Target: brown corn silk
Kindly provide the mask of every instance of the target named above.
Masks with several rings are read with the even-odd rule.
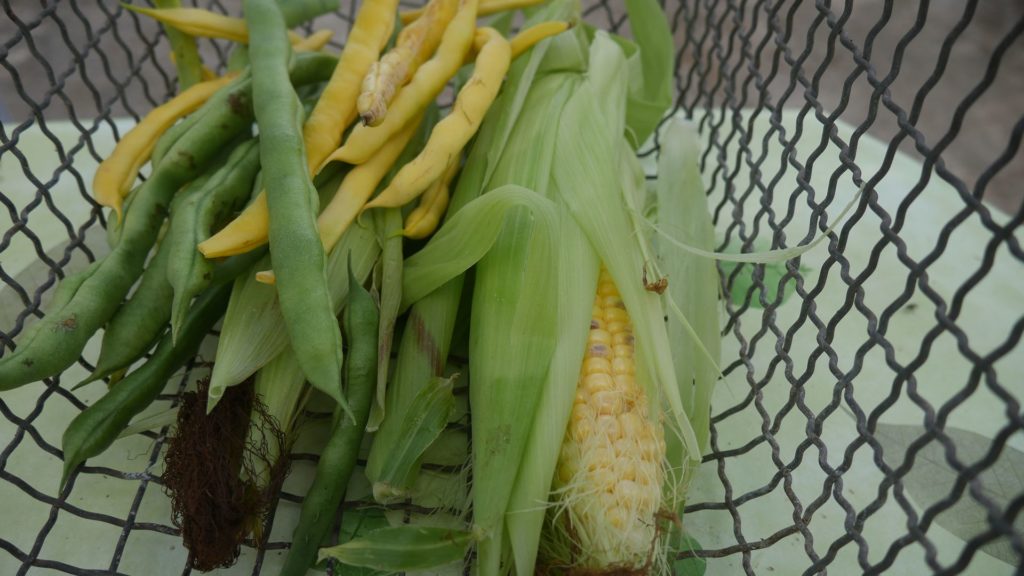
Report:
[[[241,543],[249,532],[258,533],[276,498],[277,492],[287,473],[287,458],[272,460],[272,454],[284,454],[284,435],[255,393],[251,380],[227,390],[219,403],[210,413],[206,413],[209,379],[199,381],[197,391],[183,394],[175,434],[169,441],[163,477],[166,491],[171,498],[173,524],[180,529],[183,542],[189,553],[189,566],[196,570],[207,571],[232,565],[238,557]],[[257,465],[270,470],[270,480],[262,489],[243,479],[254,478]],[[263,442],[248,442],[251,417],[263,431]]]

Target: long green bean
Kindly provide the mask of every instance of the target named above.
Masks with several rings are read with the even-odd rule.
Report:
[[[336,414],[335,423],[332,433],[320,457],[314,480],[304,499],[299,521],[293,534],[292,545],[281,573],[282,576],[302,576],[315,563],[318,549],[334,519],[334,512],[341,503],[354,468],[375,392],[377,371],[377,333],[379,321],[379,311],[371,296],[357,280],[349,263],[349,299],[343,318],[349,350],[346,363],[346,386],[348,403],[355,417],[355,422]]]
[[[327,281],[324,250],[316,227],[318,208],[317,194],[308,174],[302,130],[303,110],[294,89],[286,79],[291,51],[281,10],[273,0],[246,0],[245,17],[251,36],[262,40],[250,44],[250,53],[255,114],[260,134],[260,158],[270,217],[269,233],[271,260],[277,275],[277,290],[285,325],[301,368],[309,381],[321,389],[341,389],[342,339],[333,311]]]
[[[166,268],[166,278],[173,291],[169,312],[173,338],[178,333],[187,313],[189,303],[210,284],[214,264],[199,253],[196,246],[210,235],[214,227],[243,206],[251,191],[259,166],[258,140],[251,140],[237,147],[228,158],[224,165],[201,186],[193,186],[174,210],[167,239],[169,255]]]

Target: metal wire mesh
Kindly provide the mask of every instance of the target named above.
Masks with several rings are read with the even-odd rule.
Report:
[[[700,159],[723,251],[796,246],[827,232],[821,258],[810,268],[793,259],[772,276],[762,267],[722,268],[722,290],[728,295],[749,278],[741,297],[726,298],[724,377],[730,394],[713,406],[711,445],[699,481],[713,486],[690,499],[686,524],[713,526],[724,536],[687,555],[708,558],[711,572],[759,574],[772,571],[768,551],[789,550],[805,574],[895,572],[911,556],[936,575],[978,571],[978,558],[999,546],[1008,574],[1024,559],[1024,458],[1019,456],[1024,426],[1018,394],[1024,317],[1018,301],[1007,301],[983,334],[966,326],[994,269],[1022,280],[1020,232],[1024,206],[1014,184],[1024,172],[1020,150],[1024,109],[1016,100],[1023,71],[1024,9],[1016,3],[966,0],[951,7],[927,1],[669,0],[664,4],[677,40],[676,109],[696,122],[707,144]],[[87,7],[73,1],[2,1],[0,58],[6,109],[0,108],[0,162],[17,164],[36,191],[30,202],[18,206],[0,189],[10,225],[0,237],[0,286],[17,300],[0,317],[0,350],[8,351],[66,271],[98,257],[88,236],[105,224],[97,205],[83,221],[68,219],[61,207],[93,200],[79,167],[100,160],[92,137],[102,130],[118,131],[117,116],[139,117],[174,93],[174,73],[165,56],[168,44],[157,26],[111,2]],[[145,544],[139,533],[178,534],[172,525],[139,517],[148,493],[159,492],[163,434],[150,434],[141,472],[129,472],[93,463],[82,468],[59,494],[15,470],[19,452],[41,451],[60,461],[56,433],[36,425],[44,410],[73,413],[84,408],[83,395],[67,391],[58,377],[31,388],[27,411],[15,409],[11,396],[1,396],[0,491],[35,501],[44,513],[23,540],[0,540],[11,574],[43,569],[70,574],[122,574],[126,546]],[[108,566],[76,567],[44,552],[62,517],[69,515],[113,530],[115,540]],[[135,496],[122,514],[100,513],[74,498],[76,484],[96,479],[136,484]],[[966,368],[947,371],[954,394],[938,399],[920,374],[939,355],[956,355]],[[966,451],[965,434],[949,423],[984,398],[987,434],[974,451]],[[585,18],[608,30],[629,31],[621,1],[586,1]],[[955,260],[961,274],[951,290],[939,286],[967,224],[983,236],[973,258]],[[60,164],[41,172],[19,143],[29,130],[39,131],[56,149]],[[943,537],[944,517],[962,513],[966,502],[977,515],[973,531],[952,548]],[[270,519],[264,543],[249,543],[252,574],[260,574],[266,552],[288,548]],[[48,269],[28,281],[3,265],[15,250],[31,251]],[[896,201],[886,198],[883,187],[907,157],[919,168]],[[950,477],[929,500],[913,492],[924,468]],[[864,189],[852,211],[833,231],[846,181]],[[36,223],[45,216],[67,244],[49,254]],[[889,420],[898,404],[915,427],[894,444]],[[926,211],[938,182],[956,209],[939,215]],[[345,1],[342,12],[317,21],[345,33],[355,5]],[[206,62],[225,66],[225,46],[207,41],[200,46]],[[926,317],[926,326],[909,339],[901,325],[908,311]],[[935,233],[925,247],[911,239],[909,230],[923,218]],[[768,501],[784,512],[769,522],[750,519]],[[159,400],[172,405],[189,380],[187,371]],[[66,119],[77,133],[71,146],[50,125]],[[199,3],[221,12],[238,13],[238,4],[215,0]],[[872,534],[892,522],[892,508],[903,514],[881,541]],[[850,246],[869,235],[863,258],[850,257]],[[57,183],[69,184],[79,197],[55,197]],[[898,279],[888,291],[871,284],[880,275]],[[881,157],[865,159],[871,139],[881,143]],[[851,425],[839,441],[834,431],[846,417]],[[284,503],[301,502],[301,495],[285,490]],[[189,573],[188,568],[167,566],[159,573]],[[859,471],[868,468],[876,479],[865,484]],[[313,454],[294,454],[296,461],[316,461]],[[657,157],[657,141],[642,154]],[[840,294],[832,306],[824,293]]]

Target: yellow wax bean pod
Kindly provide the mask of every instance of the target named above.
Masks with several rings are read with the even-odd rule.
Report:
[[[317,31],[297,42],[293,44],[293,51],[297,53],[300,52],[313,52],[321,50],[333,37],[334,31],[325,29]]]
[[[232,17],[202,9],[192,8],[149,8],[126,4],[122,5],[127,9],[148,16],[160,22],[191,36],[223,39],[240,43],[248,44],[249,40],[248,30],[244,19]],[[303,40],[301,35],[288,31],[289,40],[293,45]]]
[[[374,63],[362,84],[362,90],[357,101],[359,113],[364,123],[373,126],[378,125],[383,119],[388,107],[399,89],[406,84],[419,67],[437,50],[447,26],[455,15],[458,7],[458,0],[432,0],[425,8],[424,15],[401,31],[396,41],[395,47],[384,55],[379,62]]]
[[[410,81],[397,95],[383,121],[377,126],[358,125],[351,133],[343,146],[328,157],[328,161],[342,161],[352,164],[360,164],[366,161],[390,139],[415,118],[441,93],[448,81],[457,72],[473,43],[478,0],[462,0],[458,11],[448,26],[435,55],[418,69]]]
[[[351,169],[342,181],[337,192],[318,218],[317,224],[322,243],[326,252],[330,252],[346,230],[356,218],[363,206],[398,159],[418,128],[420,120],[412,123],[382,148],[367,162]],[[272,270],[256,272],[256,280],[265,284],[274,284],[277,280]]]
[[[514,37],[510,39],[511,55],[513,61],[541,41],[565,31],[572,27],[573,23],[562,21],[547,21],[535,25],[522,31]],[[468,63],[476,59],[478,53],[474,48],[467,56],[465,62]]]
[[[487,16],[495,13],[512,10],[530,7],[542,4],[549,0],[480,0],[478,11],[478,16]],[[412,22],[420,18],[425,13],[426,7],[408,11],[404,11],[400,14],[400,18],[403,25],[407,25]]]
[[[515,37],[510,40],[511,54],[511,58],[514,60],[539,42],[547,38],[554,36],[567,30],[571,27],[571,23],[563,21],[545,21],[537,24],[519,32]]]
[[[338,64],[332,77],[306,122],[304,129],[304,137],[309,165],[311,172],[322,164],[329,154],[338,149],[344,130],[356,119],[356,103],[362,81],[386,44],[393,29],[398,0],[367,0],[360,8],[339,59]]]
[[[414,135],[422,119],[422,114],[420,119],[409,123],[407,127],[392,139],[367,162],[352,168],[343,180],[337,193],[318,218],[318,226],[322,242],[326,251],[331,250],[368,200],[397,160]]]
[[[304,141],[310,174],[315,174],[328,155],[338,147],[343,132],[356,118],[356,104],[360,83],[386,43],[393,28],[398,0],[367,0],[360,8],[332,76],[304,125]],[[218,258],[244,253],[267,242],[269,217],[265,194],[262,190],[250,205],[237,217],[212,237],[199,244],[198,249],[208,258]]]
[[[379,207],[395,207],[404,205],[420,194],[443,174],[451,159],[456,158],[478,129],[484,116],[496,97],[510,63],[511,53],[509,42],[493,28],[480,28],[477,33],[476,43],[479,51],[473,74],[459,93],[450,114],[435,126],[423,150],[418,156],[401,168],[384,191],[365,206],[363,210]]]
[[[459,164],[458,160],[453,160],[449,165],[441,179],[437,181],[424,193],[418,206],[409,215],[406,219],[402,233],[405,237],[413,239],[422,239],[432,234],[437,228],[448,207],[450,195],[450,184],[458,170]]]
[[[196,84],[169,101],[153,110],[148,114],[118,142],[113,152],[97,168],[93,182],[94,196],[99,204],[113,208],[119,221],[122,215],[122,201],[129,191],[143,164],[149,159],[156,142],[160,135],[182,117],[196,110],[212,95],[234,78],[226,75],[225,77]]]

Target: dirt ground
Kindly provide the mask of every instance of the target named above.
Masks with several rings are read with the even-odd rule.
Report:
[[[976,8],[951,48],[947,64],[913,119],[908,117],[929,149],[944,141],[958,106],[983,78],[1000,42],[1024,16],[1024,3],[1019,0],[987,0],[983,2],[900,0],[862,0],[830,3],[832,14],[826,19],[813,2],[796,0],[760,1],[668,0],[666,7],[682,49],[679,64],[683,102],[691,107],[756,106],[759,101],[799,108],[809,100],[819,102],[826,116],[845,102],[840,118],[855,126],[870,122],[869,134],[887,141],[901,132],[896,114],[882,101],[871,119],[872,95],[892,72],[896,76],[885,91],[892,104],[911,112],[917,93],[936,69],[942,44],[974,4]],[[167,62],[167,46],[155,25],[129,13],[113,1],[77,2],[62,0],[0,0],[0,122],[0,161],[18,126],[34,118],[45,121],[72,118],[89,131],[95,116],[143,114],[173,91],[173,67]],[[946,168],[977,194],[978,179],[1006,151],[1013,129],[1024,121],[1024,41],[1019,38],[1008,46],[993,82],[964,116],[959,132],[940,156]],[[1024,194],[1024,156],[1018,151],[984,187],[984,199],[1011,213],[1019,211]],[[588,19],[600,25],[621,20],[621,0],[609,0],[589,12]],[[873,81],[861,72],[846,88],[843,83],[858,68],[852,51],[842,44],[853,44],[862,56],[869,39]],[[223,46],[203,43],[205,61],[216,64],[227,58]],[[240,1],[213,1],[214,8],[237,14]],[[332,16],[316,24],[338,28],[340,40],[346,21]],[[900,149],[921,159],[925,155],[906,137]],[[899,41],[915,28],[919,24],[915,37],[901,49]],[[342,0],[343,15],[351,12],[350,2]],[[841,31],[834,43],[829,41],[834,29]],[[771,77],[762,88],[757,78]]]

